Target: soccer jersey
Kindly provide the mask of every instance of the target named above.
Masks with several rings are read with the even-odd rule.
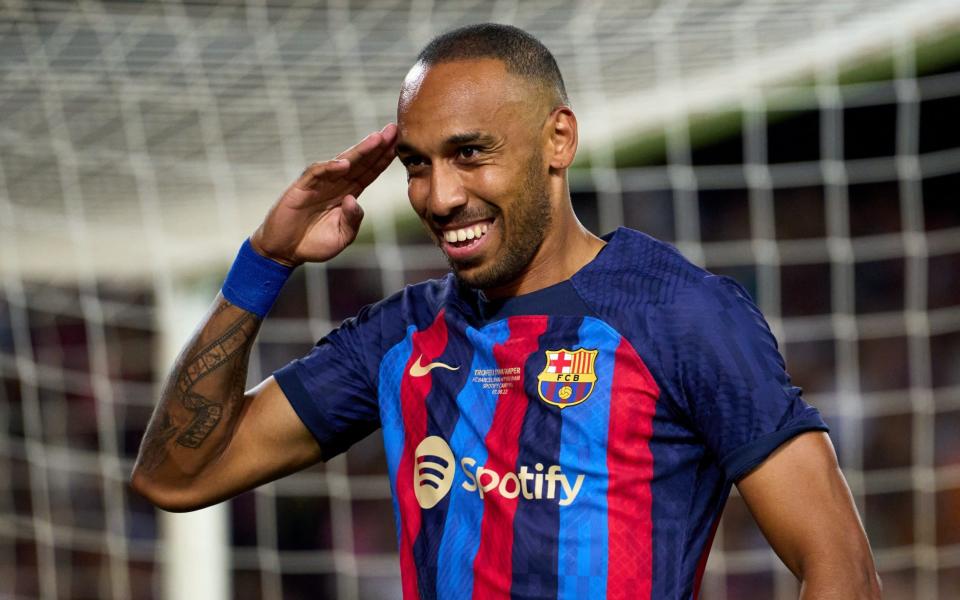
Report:
[[[816,410],[804,403],[787,375],[775,341],[758,309],[739,285],[694,266],[669,245],[624,227],[611,234],[598,256],[565,282],[531,293],[492,303],[451,276],[412,286],[358,314],[321,340],[308,355],[275,372],[275,378],[329,459],[377,428],[382,428],[397,527],[404,599],[592,598],[685,599],[695,597],[715,529],[731,485],[788,439],[804,431],[827,429]]]

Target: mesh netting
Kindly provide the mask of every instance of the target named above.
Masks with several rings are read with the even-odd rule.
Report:
[[[624,223],[676,244],[691,260],[741,281],[758,301],[777,335],[794,379],[824,415],[874,548],[888,598],[950,598],[960,586],[960,173],[960,61],[956,9],[946,2],[847,1],[603,2],[413,2],[7,2],[0,3],[0,536],[0,598],[144,598],[160,596],[162,537],[155,509],[126,489],[126,479],[173,348],[196,297],[212,297],[232,254],[275,196],[310,160],[327,157],[392,117],[399,81],[421,44],[450,26],[485,20],[515,23],[540,36],[556,53],[583,128],[582,160],[570,179],[574,202],[582,221],[598,234]],[[229,503],[229,580],[236,598],[394,598],[400,594],[395,532],[382,447],[376,434],[331,462],[243,495]],[[253,359],[250,384],[301,353],[339,321],[400,287],[445,272],[445,263],[403,208],[403,175],[390,170],[365,198],[368,216],[360,241],[333,263],[299,269],[264,326]],[[741,500],[733,495],[719,530],[704,583],[704,598],[796,597],[796,583],[766,544]]]

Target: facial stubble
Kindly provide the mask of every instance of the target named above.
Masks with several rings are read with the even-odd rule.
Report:
[[[507,212],[499,211],[502,218],[500,231],[501,239],[501,250],[499,255],[494,257],[492,264],[475,273],[465,273],[471,263],[458,263],[447,257],[448,262],[457,278],[466,285],[476,289],[489,289],[504,286],[518,279],[530,263],[543,242],[552,222],[546,175],[542,171],[542,155],[537,151],[528,161],[525,179],[518,192],[518,197]]]

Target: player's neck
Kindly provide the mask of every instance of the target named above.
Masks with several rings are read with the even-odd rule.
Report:
[[[556,284],[568,279],[594,259],[606,243],[583,227],[571,209],[556,216],[543,242],[526,268],[515,280],[503,286],[482,290],[488,299],[498,299],[530,293]]]

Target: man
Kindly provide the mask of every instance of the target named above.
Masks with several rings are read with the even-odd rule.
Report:
[[[577,149],[577,123],[553,57],[536,39],[513,27],[481,25],[450,32],[428,44],[402,84],[396,126],[390,124],[330,161],[312,165],[280,198],[240,253],[210,313],[175,365],[167,388],[147,431],[132,479],[133,487],[165,510],[195,510],[337,454],[378,427],[383,429],[396,513],[404,598],[695,598],[714,531],[731,485],[735,482],[776,552],[801,580],[804,598],[875,598],[879,589],[870,550],[820,417],[791,385],[769,329],[741,287],[691,265],[671,247],[625,228],[600,239],[581,227],[571,207],[566,175]],[[405,289],[345,322],[310,351],[244,395],[247,358],[259,325],[291,269],[304,262],[330,260],[354,240],[363,214],[356,199],[397,154],[407,169],[409,201],[448,259],[454,274]]]

